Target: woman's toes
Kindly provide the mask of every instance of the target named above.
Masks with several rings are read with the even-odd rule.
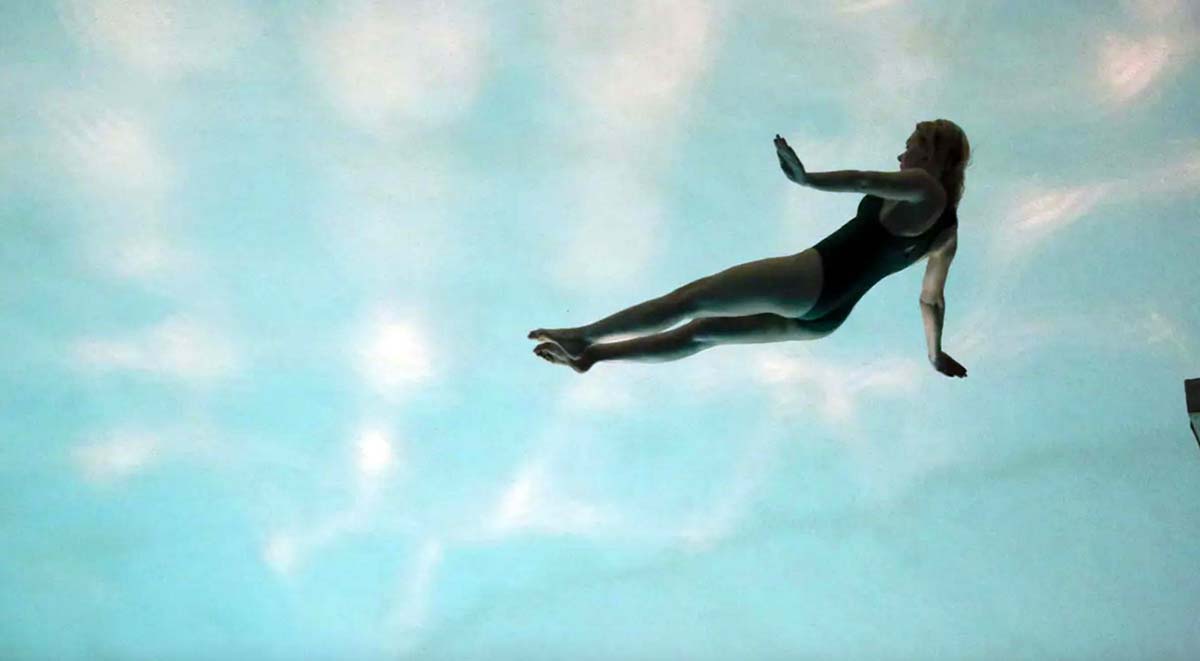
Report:
[[[550,362],[557,363],[561,363],[563,358],[560,353],[563,350],[555,344],[550,342],[544,342],[533,349],[534,353],[540,357]]]
[[[587,371],[587,368],[582,367],[577,360],[566,354],[565,350],[557,344],[551,342],[547,342],[537,346],[534,350],[535,354],[551,363],[569,366],[577,372],[582,373]]]
[[[578,357],[591,343],[586,340],[561,330],[547,329],[537,329],[528,333],[528,338],[555,344],[562,348],[572,358]]]

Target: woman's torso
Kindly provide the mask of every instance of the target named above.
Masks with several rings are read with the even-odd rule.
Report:
[[[873,195],[865,195],[860,202],[855,216],[813,248],[820,255],[823,274],[822,292],[817,303],[804,317],[815,318],[835,308],[852,305],[881,279],[904,269],[945,245],[938,242],[956,231],[956,211],[940,203],[937,208],[919,203],[913,204],[889,200]]]
[[[919,260],[946,247],[957,235],[957,217],[956,210],[939,201],[911,203],[868,194],[861,199],[856,216],[822,242],[826,245],[873,244],[883,253],[891,253],[897,257],[901,255]]]
[[[926,231],[936,223],[945,209],[945,203],[934,200],[917,203],[910,203],[898,200],[884,199],[879,211],[879,223],[891,234],[898,237],[913,237],[918,236]]]

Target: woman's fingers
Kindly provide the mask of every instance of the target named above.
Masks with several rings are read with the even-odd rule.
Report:
[[[795,181],[799,173],[805,173],[805,168],[794,151],[787,143],[785,139],[776,134],[775,143],[781,167],[791,180]]]

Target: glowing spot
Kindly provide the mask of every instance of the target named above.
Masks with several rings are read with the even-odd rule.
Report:
[[[428,343],[417,329],[407,323],[383,319],[373,323],[367,333],[367,339],[356,350],[358,357],[358,368],[363,377],[376,387],[383,390],[390,390],[402,386],[426,381],[432,374],[432,362]]]
[[[363,475],[370,476],[380,474],[392,464],[394,455],[392,444],[383,431],[373,430],[364,433],[357,442],[358,460],[358,468]]]
[[[297,566],[298,558],[298,551],[296,543],[292,538],[280,533],[271,536],[263,548],[263,561],[275,572],[286,575],[291,574]]]
[[[527,521],[533,509],[534,492],[537,486],[537,477],[530,471],[524,471],[510,486],[507,492],[502,497],[496,522],[497,527],[504,529],[518,527]]]

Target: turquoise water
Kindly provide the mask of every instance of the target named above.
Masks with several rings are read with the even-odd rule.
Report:
[[[1181,382],[1200,376],[1196,295],[1200,11],[1181,0],[1040,3],[607,1],[325,3],[152,0],[0,1],[0,487],[0,659],[1188,659],[1200,657],[1200,450],[1188,429]],[[820,341],[723,346],[671,363],[604,362],[582,375],[535,357],[529,329],[581,325],[735,264],[805,250],[852,217],[860,196],[798,188],[780,173],[771,138],[785,135],[809,170],[892,170],[916,121],[953,119],[972,140],[956,258],[947,283],[944,349],[969,369],[968,379],[947,379],[928,366],[919,301],[921,265],[877,284],[837,333]]]

